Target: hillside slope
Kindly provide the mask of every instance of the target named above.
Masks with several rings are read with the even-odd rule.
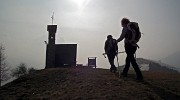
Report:
[[[33,74],[24,76],[0,88],[0,100],[6,100],[23,99],[37,100],[35,99],[42,100],[72,99],[76,100],[85,99],[109,100],[155,100],[153,99],[160,100],[166,99],[169,100],[176,100],[180,99],[180,74],[171,74],[160,72],[162,73],[156,72],[143,72],[145,79],[142,83],[134,80],[135,75],[134,72],[130,72],[128,78],[118,78],[118,74],[111,73],[106,69],[95,69],[84,67],[73,67],[71,68],[62,68],[48,69],[40,70]]]

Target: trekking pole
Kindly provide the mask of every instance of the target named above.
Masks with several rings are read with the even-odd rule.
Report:
[[[118,71],[119,77],[120,79],[120,75],[121,73],[119,63],[118,59],[118,55],[116,55],[118,67]]]
[[[118,52],[118,54],[121,53],[125,53],[125,51],[120,51],[122,52]]]
[[[125,53],[125,51],[120,51],[122,52],[118,52],[118,54],[121,53]],[[101,54],[106,58],[106,55],[105,57],[106,53]]]
[[[105,57],[106,53],[101,54],[106,58],[106,55]]]
[[[125,53],[125,51],[121,51],[123,52],[118,52],[118,54],[116,55],[118,67],[118,69],[119,79],[121,76],[121,70],[119,65],[118,56],[119,53]]]

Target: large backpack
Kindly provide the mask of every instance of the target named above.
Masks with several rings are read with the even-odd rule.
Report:
[[[109,42],[106,44],[107,48],[106,48],[108,52],[116,52],[118,48],[117,43],[115,39],[111,39],[105,42]]]
[[[127,27],[130,32],[128,32],[128,39],[129,43],[137,45],[137,43],[140,39],[141,37],[141,33],[139,28],[138,23],[134,22],[129,22],[131,23],[128,23]]]

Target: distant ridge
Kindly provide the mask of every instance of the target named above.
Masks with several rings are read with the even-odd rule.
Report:
[[[140,68],[143,69],[140,67],[144,67],[143,65],[145,64],[149,66],[145,66],[150,68],[147,68],[149,69],[145,71],[153,71],[160,72],[175,73],[180,73],[176,70],[177,69],[171,66],[169,66],[165,64],[163,64],[160,62],[155,61],[143,58],[136,58],[136,60]],[[119,67],[121,68],[122,69],[124,65]],[[131,70],[134,70],[132,69],[134,68],[130,67]]]
[[[180,68],[180,60],[179,62],[180,58],[180,51],[178,51],[174,53],[160,60],[165,63],[173,66],[178,67]]]
[[[178,71],[174,69],[170,66],[163,64],[160,62],[155,61],[142,58],[137,58],[137,62],[139,65],[144,64],[149,64],[149,71],[155,71],[162,72],[175,73],[180,73]]]

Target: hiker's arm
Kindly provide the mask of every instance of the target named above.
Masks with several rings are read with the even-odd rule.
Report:
[[[118,44],[116,47],[117,53],[118,51]]]
[[[118,42],[122,41],[125,37],[127,30],[126,28],[123,28],[122,32],[120,36],[117,40],[117,42]]]
[[[116,40],[116,46],[115,45],[116,49],[116,54],[118,54],[118,45],[117,44],[118,44]]]
[[[104,48],[105,52],[106,53],[107,53],[107,49],[108,43],[106,40]]]

